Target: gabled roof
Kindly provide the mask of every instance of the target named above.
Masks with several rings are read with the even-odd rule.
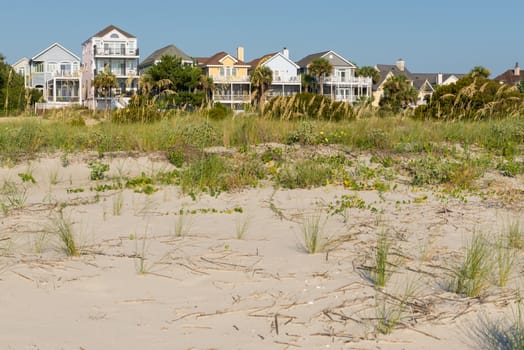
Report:
[[[510,69],[501,74],[493,79],[493,80],[504,83],[510,85],[515,85],[521,81],[524,80],[524,70],[521,70],[519,75],[515,75],[515,71],[514,69]]]
[[[16,66],[21,63],[25,61],[26,63],[26,65],[29,61],[30,60],[26,57],[24,57],[18,60],[10,66],[14,66],[12,67]]]
[[[288,57],[281,52],[275,52],[277,53],[268,54],[252,61],[248,64],[250,64],[252,68],[254,68],[259,65],[264,64],[264,65],[270,62],[278,57],[282,58],[291,64],[297,69],[301,68],[293,61]]]
[[[222,62],[226,57],[230,57],[235,61],[235,65],[238,66],[242,66],[249,67],[249,65],[243,61],[238,60],[238,59],[231,55],[223,51],[217,53],[210,57],[206,58],[204,57],[196,58],[197,64],[202,67],[209,66],[222,66]]]
[[[179,58],[183,61],[188,61],[192,62],[194,60],[190,56],[185,53],[174,45],[169,45],[155,51],[143,61],[138,65],[141,67],[147,67],[153,65],[155,61],[160,60],[162,56],[175,56]]]
[[[308,65],[314,60],[318,58],[324,57],[329,57],[329,59],[331,59],[330,55],[332,55],[336,56],[345,63],[350,66],[355,67],[356,67],[353,63],[343,57],[332,50],[327,50],[329,51],[325,51],[317,53],[311,54],[301,59],[300,61],[296,62],[299,67],[302,68],[307,68]]]
[[[103,29],[97,33],[92,36],[93,37],[102,37],[114,30],[118,31],[125,36],[129,38],[136,38],[135,36],[113,25],[109,25],[109,26]]]
[[[312,61],[323,56],[329,52],[330,51],[324,51],[322,52],[316,53],[306,56],[297,62],[296,62],[298,66],[302,68],[306,68],[309,64]]]
[[[276,53],[270,53],[255,59],[247,63],[247,64],[251,66],[251,68],[256,68],[256,67],[272,58],[274,56],[278,54],[278,52],[274,52]]]
[[[380,72],[380,77],[379,81],[375,84],[374,83],[373,89],[375,90],[380,86],[382,85],[384,81],[388,78],[390,74],[395,75],[393,76],[400,75],[404,75],[410,80],[412,80],[411,73],[406,67],[402,72],[397,66],[398,65],[392,65],[378,64],[374,67]]]
[[[57,47],[71,55],[77,60],[80,61],[80,58],[75,54],[58,43],[54,43],[48,47],[37,54],[30,59],[33,60],[37,60],[37,58],[45,53],[55,47]]]

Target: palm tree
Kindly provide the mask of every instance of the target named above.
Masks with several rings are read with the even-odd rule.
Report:
[[[321,57],[313,60],[308,67],[310,74],[317,77],[320,88],[320,95],[323,95],[323,78],[330,75],[333,69],[332,64],[326,59]]]
[[[210,100],[212,96],[212,92],[214,88],[214,83],[212,78],[206,75],[202,74],[201,76],[200,74],[198,81],[201,89],[205,92],[205,96],[206,104],[209,104]]]
[[[469,74],[474,78],[478,77],[487,78],[488,78],[491,73],[488,69],[482,66],[475,66],[470,72]]]
[[[372,82],[373,84],[377,84],[380,79],[380,74],[378,70],[371,66],[363,66],[361,67],[356,69],[355,74],[358,77],[368,77],[372,78]]]
[[[251,76],[251,83],[257,91],[258,98],[258,102],[262,111],[263,111],[264,106],[265,90],[269,87],[272,82],[273,78],[273,74],[272,70],[268,67],[259,65],[252,71]]]
[[[412,85],[405,75],[395,75],[388,79],[383,86],[384,94],[379,103],[381,107],[390,107],[394,112],[398,112],[402,109],[407,108],[407,106],[416,102],[418,94],[418,92]]]
[[[111,72],[107,66],[95,77],[93,81],[93,86],[98,93],[105,97],[110,96],[111,89],[117,87],[117,83],[116,76]]]

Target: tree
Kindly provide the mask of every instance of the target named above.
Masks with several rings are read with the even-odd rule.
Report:
[[[273,72],[269,67],[265,66],[259,65],[251,73],[251,83],[257,92],[257,97],[258,103],[262,111],[264,107],[265,91],[270,85],[273,79]]]
[[[412,85],[405,75],[395,75],[384,82],[383,87],[384,94],[379,103],[381,107],[389,107],[396,113],[405,108],[410,104],[414,103],[417,99],[418,93],[416,89]]]
[[[356,69],[354,74],[358,77],[368,77],[372,78],[372,82],[373,84],[377,84],[379,82],[380,78],[380,74],[378,70],[371,66],[363,66],[361,67]]]
[[[205,94],[205,101],[208,105],[212,97],[212,92],[214,88],[214,82],[212,78],[208,76],[202,74],[199,78],[199,84],[200,88]]]
[[[6,115],[9,111],[24,110],[26,103],[26,99],[31,100],[31,90],[26,90],[24,83],[24,77],[14,71],[14,70],[10,65],[5,62],[5,57],[0,53],[0,109],[5,111]]]
[[[162,103],[174,103],[178,105],[200,105],[208,98],[210,89],[213,87],[212,81],[206,81],[206,77],[202,75],[201,68],[189,65],[182,62],[181,58],[169,55],[163,55],[161,60],[146,71],[147,80],[151,82],[153,86],[150,92],[150,96],[165,95]]]
[[[504,84],[485,78],[468,74],[453,84],[439,86],[432,95],[428,104],[417,107],[416,113],[416,117],[425,118],[429,117],[433,118],[450,120],[467,119],[482,119],[492,117],[505,117],[516,113],[520,113],[524,105],[524,97],[514,88]]]
[[[517,89],[520,93],[524,93],[524,80],[521,80],[517,85]]]
[[[111,89],[116,88],[117,86],[117,81],[116,76],[108,69],[110,68],[106,66],[99,74],[95,76],[93,82],[93,86],[98,95],[104,96],[106,98],[111,95]]]
[[[333,69],[333,67],[327,59],[321,57],[313,60],[310,64],[308,68],[310,73],[317,78],[319,85],[320,95],[323,95],[323,78],[330,75]]]
[[[315,85],[315,79],[312,75],[306,74],[302,74],[301,76],[301,80],[302,92],[305,93],[312,93]]]
[[[470,75],[474,78],[479,77],[484,78],[488,78],[491,73],[488,69],[482,66],[476,66],[470,71],[469,75]]]

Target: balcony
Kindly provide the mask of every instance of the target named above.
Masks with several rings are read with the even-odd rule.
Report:
[[[95,48],[95,56],[112,57],[135,57],[139,56],[139,50],[137,49],[114,48]]]
[[[213,96],[213,100],[219,102],[223,101],[232,102],[249,102],[250,100],[250,95],[246,94],[219,94],[215,93]]]
[[[215,83],[249,83],[250,81],[250,77],[248,76],[230,76],[212,75],[211,77]]]
[[[273,79],[272,83],[275,84],[300,84],[301,82],[301,80],[299,76],[294,76],[286,77],[274,76]]]
[[[324,83],[330,85],[344,85],[365,86],[371,86],[372,84],[372,79],[368,77],[343,77],[329,76],[324,78]]]

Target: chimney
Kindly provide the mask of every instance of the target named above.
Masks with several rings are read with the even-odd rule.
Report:
[[[282,51],[283,56],[287,58],[289,58],[289,51],[285,46]]]
[[[396,67],[401,71],[403,72],[405,68],[405,61],[401,58],[399,59],[398,59],[396,63]]]
[[[443,81],[443,75],[442,73],[438,73],[437,76],[437,85],[442,85]]]
[[[244,61],[244,48],[240,46],[237,49],[237,59],[241,61]]]
[[[518,62],[515,64],[514,73],[515,76],[520,76],[520,68]]]

